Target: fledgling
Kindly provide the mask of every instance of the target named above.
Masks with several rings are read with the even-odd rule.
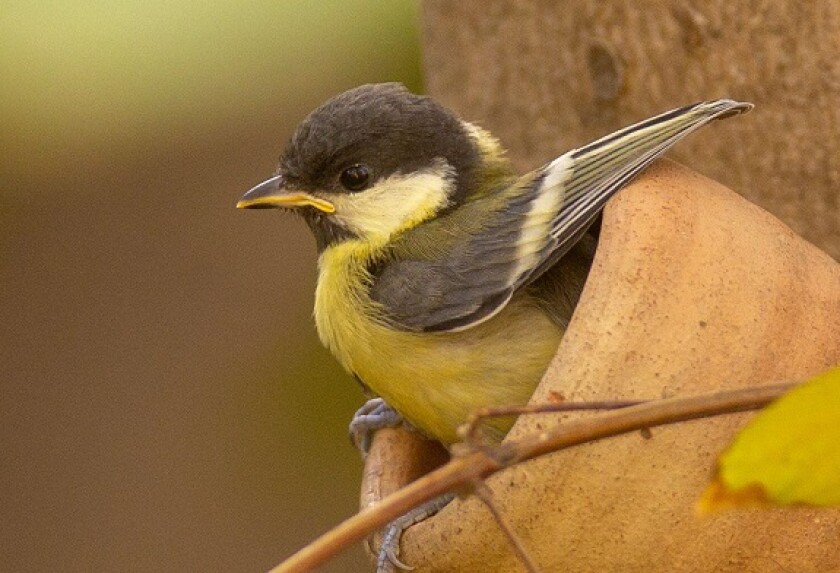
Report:
[[[292,209],[303,216],[315,236],[319,255],[315,318],[320,339],[344,367],[416,428],[448,445],[457,440],[456,428],[480,407],[523,404],[529,399],[555,352],[583,288],[594,252],[595,239],[585,232],[613,194],[680,139],[714,119],[748,111],[752,104],[723,100],[703,102],[664,113],[572,150],[522,177],[515,174],[499,143],[483,129],[464,121],[428,97],[414,95],[398,84],[365,85],[338,95],[311,113],[298,127],[281,158],[276,175],[247,192],[237,206],[245,208],[275,207]],[[509,428],[510,421],[488,422],[487,430],[499,440]]]

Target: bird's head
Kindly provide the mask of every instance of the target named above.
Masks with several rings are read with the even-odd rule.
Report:
[[[334,243],[350,238],[386,242],[395,235],[458,205],[474,192],[488,154],[501,161],[501,151],[495,141],[485,132],[463,121],[430,98],[413,94],[397,83],[363,85],[338,95],[311,113],[297,128],[283,153],[276,175],[248,191],[237,204],[241,208],[289,208],[302,214],[315,235],[319,251]]]

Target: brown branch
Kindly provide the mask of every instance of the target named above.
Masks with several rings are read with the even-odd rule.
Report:
[[[414,507],[445,493],[455,491],[506,467],[555,451],[632,431],[694,419],[758,409],[792,389],[796,384],[782,384],[748,388],[692,397],[657,400],[609,412],[586,419],[570,421],[547,431],[506,442],[493,451],[468,451],[384,499],[374,506],[361,511],[300,550],[275,568],[270,573],[294,573],[310,571],[323,564],[339,552],[356,543]]]
[[[493,418],[531,414],[586,411],[597,410],[611,410],[624,408],[647,402],[643,400],[627,400],[625,401],[597,401],[575,402],[564,402],[541,404],[530,404],[518,406],[506,406],[480,409],[469,417],[466,423],[459,428],[458,433],[461,439],[471,445],[479,445],[479,433],[482,421],[488,418]]]

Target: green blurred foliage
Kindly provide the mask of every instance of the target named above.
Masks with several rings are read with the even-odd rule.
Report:
[[[136,148],[141,142],[159,137],[162,129],[188,131],[207,125],[208,117],[237,119],[245,123],[255,122],[255,113],[272,107],[286,123],[306,110],[307,102],[364,81],[401,80],[415,90],[420,86],[416,1],[334,0],[315,1],[253,2],[36,2],[6,1],[0,9],[0,114],[5,142],[12,153],[6,166],[16,173],[30,174],[47,158],[60,164],[88,145],[107,153],[100,143]]]

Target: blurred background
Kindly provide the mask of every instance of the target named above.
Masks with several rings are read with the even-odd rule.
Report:
[[[318,343],[311,317],[315,272],[315,247],[304,224],[273,211],[239,212],[233,207],[243,192],[272,173],[284,143],[304,114],[337,92],[365,82],[400,81],[421,90],[417,2],[363,0],[228,2],[7,2],[0,9],[0,301],[0,509],[0,569],[7,571],[263,571],[355,511],[362,463],[346,437],[346,425],[363,396]],[[368,563],[359,547],[328,568],[335,571],[362,570]]]

